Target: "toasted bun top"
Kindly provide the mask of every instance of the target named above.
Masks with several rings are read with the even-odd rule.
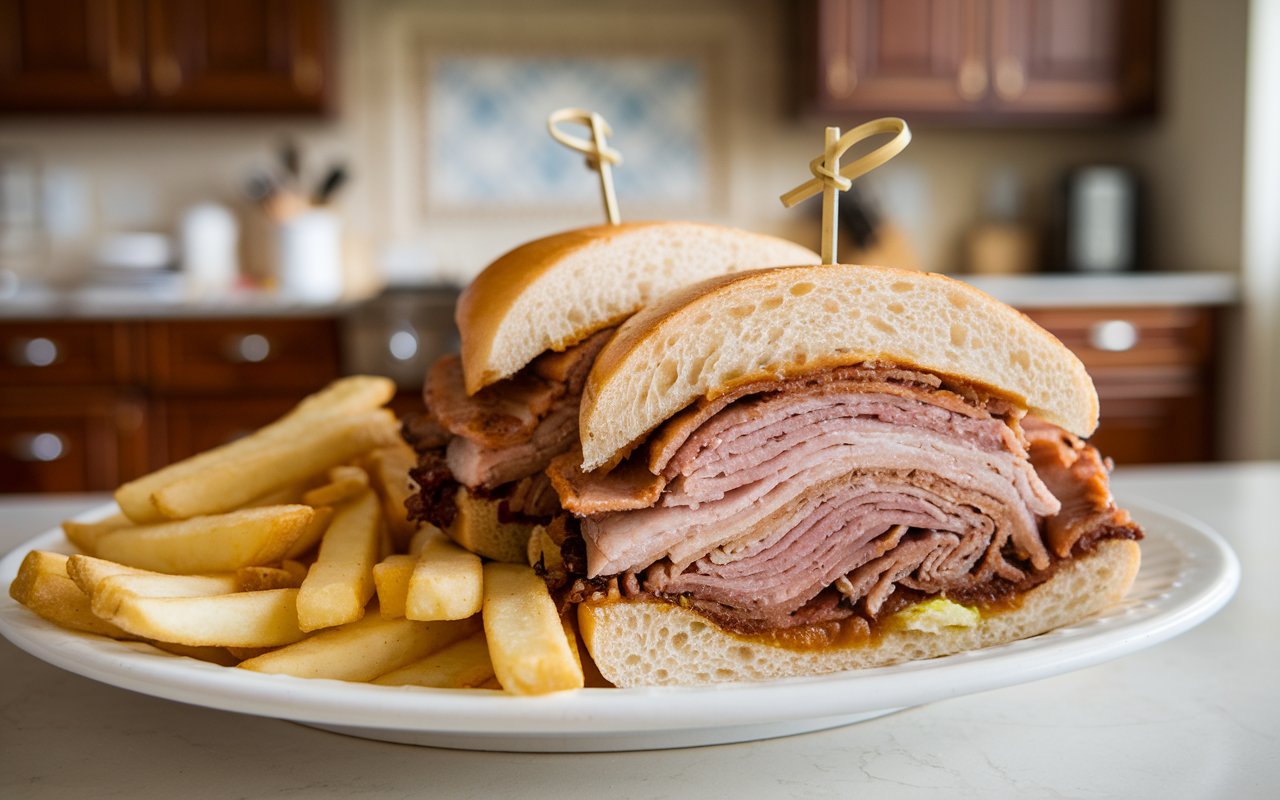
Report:
[[[696,398],[717,396],[742,383],[772,377],[785,378],[820,369],[869,361],[887,362],[959,379],[991,391],[1082,437],[1097,428],[1098,396],[1082,362],[1058,340],[1021,313],[966,284],[939,275],[868,266],[832,265],[776,268],[713,278],[668,294],[624,323],[596,360],[585,387],[579,418],[585,471],[600,467]]]
[[[630,316],[643,305],[679,287],[713,276],[754,268],[821,261],[817,253],[784,239],[719,226],[686,222],[645,222],[593,227],[565,232],[524,244],[501,257],[482,272],[463,293],[456,308],[466,389],[471,395],[487,385],[511,376],[545,350],[562,350]]]

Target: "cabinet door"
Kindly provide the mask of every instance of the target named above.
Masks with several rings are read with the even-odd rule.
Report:
[[[1157,15],[1154,0],[991,0],[991,42],[993,102],[995,110],[1031,114],[1107,116],[1145,112],[1154,109]]]
[[[178,110],[300,112],[326,110],[330,92],[329,37],[329,8],[326,0],[148,0],[149,76],[153,107]]]
[[[77,391],[43,389],[7,392],[0,400],[0,492],[74,492],[110,490],[147,471],[147,434],[141,401],[109,390],[82,389]]]
[[[1211,309],[1184,307],[1152,307],[1148,308],[1118,308],[1032,309],[1026,313],[1079,356],[1093,379],[1100,398],[1100,426],[1090,440],[1105,454],[1121,465],[1210,460],[1214,458],[1213,413],[1216,390],[1213,373],[1214,313]]]
[[[144,100],[142,43],[143,31],[142,0],[0,0],[0,111],[78,111],[113,110],[138,107]]]
[[[874,113],[923,113],[963,111],[980,101],[987,90],[985,0],[820,0],[817,9],[818,46],[817,105],[823,110]]]

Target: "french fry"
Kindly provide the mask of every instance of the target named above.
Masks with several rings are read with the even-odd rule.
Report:
[[[348,465],[340,465],[329,470],[327,483],[310,490],[303,495],[303,502],[312,506],[324,506],[335,505],[353,497],[369,486],[369,476],[362,468]]]
[[[247,509],[216,515],[158,524],[124,528],[105,533],[96,540],[96,556],[129,566],[160,572],[181,574],[232,571],[242,567],[257,566],[279,561],[306,530],[316,513],[309,506],[287,505]]]
[[[237,591],[258,591],[283,588],[296,588],[300,587],[303,577],[283,568],[264,566],[252,566],[238,569],[235,574],[237,585]]]
[[[394,397],[396,389],[394,382],[388,378],[377,376],[356,375],[343,378],[333,382],[320,391],[305,398],[279,422],[284,423],[304,422],[333,415],[355,414],[383,406]]]
[[[103,590],[109,580],[114,587],[113,591],[123,590],[133,593],[159,597],[172,596],[205,596],[235,592],[239,585],[232,574],[177,576],[129,567],[94,557],[74,555],[67,558],[66,571],[75,584],[92,599]]]
[[[394,414],[384,409],[353,415],[336,416],[312,422],[307,435],[271,436],[259,432],[239,441],[247,443],[243,453],[204,466],[197,472],[183,475],[151,492],[151,502],[162,515],[171,519],[182,519],[232,510],[260,495],[292,484],[306,477],[347,461],[371,449],[388,444],[399,436]],[[256,436],[266,441],[251,442]]]
[[[146,597],[127,591],[101,592],[93,597],[94,612],[135,636],[192,646],[248,647],[267,647],[288,644],[302,639],[306,634],[298,627],[296,601],[299,589],[287,589],[192,597]],[[113,578],[103,582],[109,590]]]
[[[417,464],[417,457],[411,448],[402,439],[395,444],[375,450],[368,456],[370,477],[381,500],[389,531],[396,546],[401,548],[405,547],[417,530],[417,524],[409,520],[406,502],[412,494],[408,473]]]
[[[518,694],[539,694],[584,687],[583,673],[572,653],[554,603],[544,583],[531,568],[523,565],[493,562],[483,565],[483,622],[490,655],[498,681],[505,691]]]
[[[417,555],[431,538],[438,535],[444,535],[442,531],[437,527],[429,523],[422,523],[409,541],[407,548],[407,552],[412,555]]]
[[[370,615],[361,620],[315,634],[300,642],[242,662],[239,667],[252,671],[293,675],[298,677],[323,678],[352,681],[367,681],[417,660],[477,630],[479,626],[475,620],[427,623]]]
[[[117,626],[98,618],[91,610],[89,596],[72,581],[66,571],[67,555],[43,551],[30,551],[24,559],[14,580],[9,587],[10,596],[16,601],[48,620],[66,628],[117,638],[131,638],[128,634]]]
[[[294,505],[302,503],[303,496],[309,488],[307,481],[303,482],[272,491],[260,496],[245,504],[245,508],[253,508],[280,505]]]
[[[161,510],[155,501],[155,494],[174,483],[197,481],[208,472],[224,475],[229,468],[232,472],[241,461],[259,463],[282,443],[296,441],[299,436],[327,427],[331,418],[338,419],[362,414],[384,405],[395,393],[394,383],[385,377],[353,376],[335,382],[319,392],[306,398],[286,416],[248,437],[221,446],[176,463],[123,485],[114,493],[118,504],[126,516],[138,523],[157,522],[176,515]],[[250,482],[240,487],[233,500],[220,507],[179,515],[186,516],[230,510],[271,492],[277,491],[347,459],[340,458],[303,473],[291,472],[289,479]],[[366,447],[356,451],[353,455],[371,448]]]
[[[473,688],[482,686],[495,677],[484,633],[479,632],[412,663],[376,678],[373,683],[383,685],[411,685],[440,688]]]
[[[299,591],[298,606],[298,622],[302,629],[308,631],[345,624],[360,619],[374,591],[373,567],[377,560],[382,524],[377,498],[371,490],[365,489],[361,494],[337,508],[333,519],[321,542],[318,559],[311,567]]]
[[[240,661],[224,648],[210,647],[195,647],[147,639],[135,636],[92,613],[88,596],[67,576],[65,568],[67,560],[66,555],[33,550],[24,560],[9,591],[13,598],[50,621],[67,628],[119,639],[134,639],[170,653],[224,666],[234,666]]]
[[[299,587],[306,576],[308,572],[308,566],[294,559],[286,558],[281,563],[281,568],[291,574],[297,580]]]
[[[62,526],[66,538],[78,549],[83,553],[90,555],[96,555],[95,550],[97,540],[102,536],[113,531],[131,526],[135,523],[121,513],[117,513],[96,522],[81,522],[73,520],[63,521]]]
[[[314,509],[312,520],[290,547],[285,556],[285,560],[294,560],[312,551],[321,540],[333,518],[333,508],[328,506],[322,506]]]
[[[459,547],[441,533],[425,539],[409,582],[405,608],[406,618],[418,620],[463,619],[480,611],[484,600],[483,591],[484,573],[481,558]]]
[[[373,567],[374,581],[380,612],[383,617],[390,618],[404,617],[410,578],[418,558],[414,555],[396,554],[387,557]]]

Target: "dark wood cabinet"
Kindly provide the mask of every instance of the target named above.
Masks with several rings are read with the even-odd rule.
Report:
[[[282,415],[304,397],[339,377],[338,322],[334,319],[240,319],[152,321],[13,321],[0,324],[0,492],[112,490],[122,482],[253,431]]]
[[[1155,0],[812,0],[800,16],[796,36],[800,94],[809,110],[828,113],[895,114],[954,121],[1065,120],[1104,119],[1150,112],[1155,106],[1157,10]]]
[[[1035,114],[1112,116],[1153,111],[1155,92],[1156,9],[1154,0],[991,0],[991,105],[996,111]]]
[[[820,105],[827,110],[892,110],[896,113],[966,111],[987,92],[984,0],[825,0],[817,5],[817,88]]]
[[[34,111],[73,109],[88,111],[114,111],[140,107],[144,100],[144,0],[0,0],[0,109]]]
[[[1215,312],[1212,308],[1174,307],[1112,308],[1032,309],[1025,313],[1052,333],[1080,357],[1093,379],[1100,398],[1101,418],[1099,429],[1090,440],[1118,464],[1206,461],[1216,458],[1213,430],[1216,376],[1213,355]]]
[[[145,335],[148,345],[148,383],[157,390],[182,393],[221,391],[233,387],[243,392],[268,391],[312,392],[334,378],[339,372],[339,335],[337,322],[332,319],[236,319],[155,322],[147,325]]]
[[[333,90],[329,0],[0,0],[0,111],[27,112],[157,111],[310,113],[329,111]]]
[[[145,406],[139,397],[109,388],[81,387],[74,389],[6,389],[0,397],[0,491],[15,492],[111,490],[129,478],[146,472],[149,467],[145,421]]]
[[[148,0],[151,105],[165,109],[213,111],[321,111],[328,102],[329,48],[326,0]]]

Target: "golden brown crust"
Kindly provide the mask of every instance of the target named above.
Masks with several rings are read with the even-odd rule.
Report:
[[[806,248],[778,238],[708,224],[685,222],[636,222],[567,231],[527,243],[503,255],[482,272],[461,295],[456,313],[468,394],[515,373],[540,352],[563,350],[597,331],[620,323],[645,303],[674,288],[722,272],[789,263],[816,263],[818,256]]]

